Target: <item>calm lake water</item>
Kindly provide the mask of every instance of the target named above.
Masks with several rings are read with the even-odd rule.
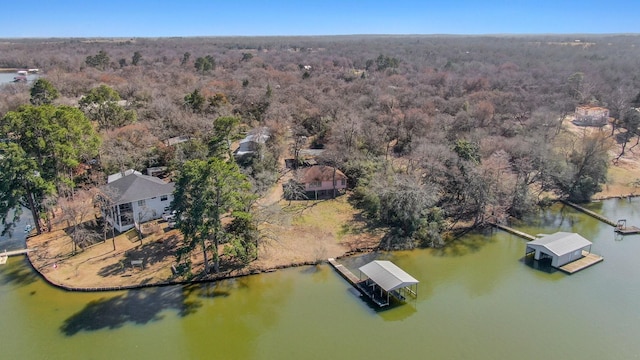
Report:
[[[524,264],[525,240],[499,231],[466,236],[445,249],[375,254],[342,260],[347,267],[355,269],[373,258],[392,260],[420,281],[417,300],[385,311],[378,311],[356,296],[348,284],[328,265],[295,268],[261,275],[203,285],[102,293],[70,293],[48,286],[32,270],[24,258],[13,258],[0,269],[0,338],[2,358],[93,359],[213,358],[230,359],[399,359],[403,358],[458,359],[630,359],[640,357],[640,276],[640,236],[615,237],[612,227],[558,204],[528,224],[514,226],[533,234],[560,231],[574,231],[593,241],[592,252],[605,256],[604,262],[572,275]],[[630,223],[640,227],[639,198],[631,200],[610,200],[592,205],[592,209],[615,219],[626,218]]]

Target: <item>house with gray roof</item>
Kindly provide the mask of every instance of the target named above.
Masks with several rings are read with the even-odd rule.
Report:
[[[107,221],[113,225],[118,232],[123,232],[134,227],[136,223],[141,223],[160,218],[163,213],[170,210],[170,205],[173,199],[174,184],[166,182],[156,177],[141,174],[137,172],[132,172],[115,180],[100,188],[100,196],[107,205],[103,210],[103,215]]]

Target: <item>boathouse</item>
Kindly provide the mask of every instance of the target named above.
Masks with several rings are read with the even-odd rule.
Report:
[[[539,260],[547,258],[551,258],[551,266],[558,268],[583,257],[583,251],[590,254],[592,242],[588,240],[576,233],[561,232],[557,232],[553,234],[543,236],[527,243],[525,255],[534,253],[534,259]]]
[[[405,299],[406,293],[417,297],[417,286],[419,281],[401,269],[396,265],[389,261],[375,260],[359,268],[360,274],[360,281],[358,284],[360,289],[366,292],[369,297],[380,306],[387,306],[390,302],[390,295],[401,301]]]

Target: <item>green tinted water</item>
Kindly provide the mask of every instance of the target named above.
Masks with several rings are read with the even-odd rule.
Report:
[[[571,276],[546,268],[537,269],[522,262],[526,241],[503,232],[469,235],[445,249],[377,254],[377,258],[390,259],[421,281],[416,301],[385,311],[377,311],[355,296],[348,284],[327,265],[297,268],[256,276],[191,287],[170,287],[111,293],[69,293],[45,285],[22,258],[14,258],[0,268],[0,349],[2,358],[50,358],[132,359],[173,358],[271,359],[371,359],[412,357],[442,359],[569,359],[628,359],[640,356],[640,312],[638,308],[640,296],[640,236],[615,237],[612,228],[573,210],[557,206],[541,214],[532,225],[517,227],[532,234],[560,231],[576,231],[594,242],[592,251],[605,257],[605,261]],[[632,201],[612,200],[593,205],[592,209],[615,219],[626,218],[630,223],[640,227],[639,198]],[[349,268],[355,269],[373,258],[369,256],[342,260]]]

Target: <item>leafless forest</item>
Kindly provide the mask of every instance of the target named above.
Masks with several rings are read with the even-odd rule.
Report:
[[[300,147],[326,149],[318,161],[336,166],[348,176],[350,201],[375,223],[390,227],[396,247],[440,245],[442,231],[461,221],[477,224],[513,216],[520,217],[552,195],[579,201],[588,200],[604,182],[609,164],[606,152],[611,141],[636,143],[640,118],[634,109],[640,106],[640,36],[568,36],[471,37],[457,36],[370,36],[120,39],[39,39],[0,41],[0,68],[36,68],[60,93],[53,103],[83,107],[81,99],[102,84],[116,91],[121,100],[114,112],[98,119],[89,105],[83,108],[102,136],[98,173],[80,175],[76,183],[99,183],[108,174],[122,169],[164,166],[177,171],[186,160],[210,156],[218,131],[214,125],[216,118],[232,116],[240,119],[240,127],[232,134],[236,140],[252,128],[267,127],[272,136],[258,155],[240,163],[259,195],[274,185],[282,172],[283,160],[299,153]],[[562,119],[583,104],[607,107],[616,130],[568,134],[562,126]],[[7,84],[0,88],[0,118],[30,101],[30,84]],[[191,141],[169,146],[167,139],[186,135]]]

